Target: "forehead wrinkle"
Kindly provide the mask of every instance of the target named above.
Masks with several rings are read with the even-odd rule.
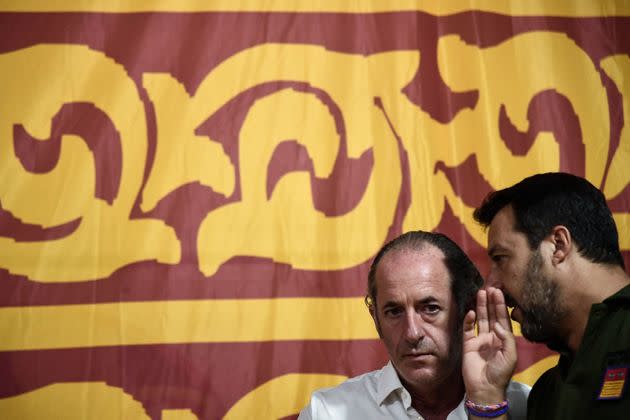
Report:
[[[417,299],[414,303],[426,304],[429,303],[436,302],[440,302],[440,299],[432,295],[419,299]],[[402,304],[402,303],[395,300],[390,299],[384,303],[383,306],[384,307],[394,306],[398,306]]]
[[[519,246],[519,232],[512,227],[509,219],[512,214],[506,211],[497,215],[490,226],[488,234],[488,255],[498,252],[507,252]],[[524,237],[526,235],[520,234]]]
[[[394,249],[383,256],[378,268],[384,265],[394,264],[396,261],[410,257],[414,260],[422,259],[435,258],[435,261],[441,261],[446,269],[444,252],[432,244],[424,243],[421,248],[416,248],[409,246],[402,247],[398,249]],[[437,267],[435,265],[431,266],[428,264],[422,264],[421,270],[428,270],[432,269],[434,272]]]
[[[443,305],[449,305],[453,303],[452,279],[445,261],[444,252],[429,243],[422,250],[414,249],[398,249],[386,254],[377,269],[376,281],[378,285],[377,292],[381,301],[378,306],[382,308],[397,306],[409,306],[412,301],[414,306],[431,302],[438,302]]]

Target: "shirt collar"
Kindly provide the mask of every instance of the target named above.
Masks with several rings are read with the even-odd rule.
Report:
[[[377,391],[378,404],[381,405],[390,394],[395,391],[400,390],[403,392],[407,392],[404,388],[392,363],[391,360],[381,369],[381,373],[378,380]],[[403,397],[406,406],[410,405],[410,395],[406,402]]]
[[[630,285],[628,285],[621,289],[617,292],[603,301],[603,303],[610,304],[614,304],[626,302],[630,302]]]
[[[377,391],[377,400],[379,405],[382,405],[383,403],[392,393],[397,392],[404,405],[405,409],[409,409],[411,405],[411,397],[408,391],[404,388],[394,367],[391,360],[381,369],[381,373],[378,380]],[[448,419],[467,419],[467,415],[464,406],[465,397],[462,400],[459,404],[449,415]]]

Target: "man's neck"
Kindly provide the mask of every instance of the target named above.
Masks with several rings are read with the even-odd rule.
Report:
[[[465,393],[464,383],[461,375],[461,371],[457,371],[446,380],[437,386],[433,384],[429,386],[412,386],[408,384],[404,384],[411,397],[411,406],[419,412],[425,420],[444,420],[461,402]]]
[[[581,344],[593,304],[600,303],[626,286],[630,284],[630,279],[624,270],[619,267],[593,263],[588,263],[582,265],[572,278],[568,280],[571,284],[565,288],[565,295],[564,302],[568,313],[566,325],[566,343],[571,353],[575,353]]]

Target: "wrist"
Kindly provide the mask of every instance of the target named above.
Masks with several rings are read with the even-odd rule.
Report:
[[[496,390],[491,390],[479,391],[467,393],[466,399],[480,405],[489,405],[498,404],[502,402],[507,400],[506,396],[505,389]]]
[[[466,399],[465,404],[466,410],[470,416],[481,418],[495,418],[503,416],[507,413],[508,409],[508,401],[506,400],[500,402],[496,404],[480,404],[470,400],[471,399]]]

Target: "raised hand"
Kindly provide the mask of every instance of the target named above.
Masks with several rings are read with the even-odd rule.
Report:
[[[471,400],[479,404],[494,404],[505,400],[505,390],[512,375],[516,364],[517,358],[516,346],[503,293],[498,289],[490,287],[486,290],[480,290],[477,295],[477,305],[476,312],[471,310],[465,316],[463,328],[463,365],[462,370],[467,396]],[[478,334],[475,334],[475,319],[477,323]]]

